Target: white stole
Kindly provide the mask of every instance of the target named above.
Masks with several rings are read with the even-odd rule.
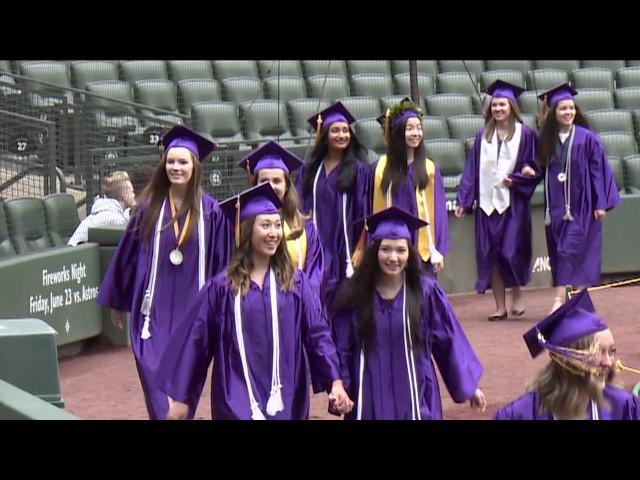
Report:
[[[494,132],[491,143],[487,142],[483,135],[481,142],[480,150],[479,187],[479,206],[489,217],[496,209],[500,215],[510,207],[510,189],[501,182],[505,177],[513,172],[516,162],[521,138],[522,124],[516,121],[514,134],[509,141],[503,141],[498,155],[498,147],[497,128]]]

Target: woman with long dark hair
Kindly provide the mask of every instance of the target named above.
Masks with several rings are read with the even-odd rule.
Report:
[[[123,329],[125,312],[130,312],[130,331],[132,347],[144,393],[150,419],[165,419],[169,407],[167,396],[158,389],[153,380],[160,357],[188,302],[203,286],[206,280],[226,267],[231,251],[231,230],[216,200],[203,192],[201,185],[201,161],[214,149],[215,144],[185,127],[178,124],[163,136],[161,159],[144,191],[142,200],[129,223],[107,270],[97,298],[98,303],[112,309],[112,321],[118,328]]]
[[[387,110],[382,122],[388,151],[373,166],[372,207],[371,211],[375,213],[391,206],[396,206],[426,221],[428,225],[412,233],[412,244],[417,250],[426,273],[433,276],[444,267],[444,255],[449,249],[446,201],[443,181],[437,166],[432,160],[427,158],[423,141],[422,122],[422,111],[409,98],[405,98]]]
[[[337,299],[334,323],[334,334],[342,367],[342,378],[350,398],[356,402],[356,407],[347,419],[442,419],[442,408],[438,383],[432,356],[454,401],[461,402],[469,400],[472,406],[484,410],[486,403],[484,395],[477,385],[483,369],[437,281],[423,272],[418,254],[411,242],[411,233],[425,226],[424,221],[396,207],[391,207],[366,218],[365,227],[373,241],[365,250],[361,263]]]
[[[283,242],[283,220],[279,211],[281,204],[269,183],[265,182],[221,203],[222,210],[236,226],[236,242],[231,261],[226,271],[211,279],[185,311],[187,319],[176,332],[162,359],[158,384],[172,399],[168,419],[187,419],[190,406],[200,398],[210,362],[214,359],[211,398],[213,417],[217,419],[307,419],[309,411],[309,377],[313,380],[314,391],[329,391],[330,406],[338,413],[346,413],[353,406],[340,381],[339,362],[326,318],[316,299],[305,273],[293,266]]]
[[[602,223],[608,211],[620,203],[620,196],[602,143],[597,133],[588,129],[587,123],[573,97],[578,93],[566,83],[546,91],[540,96],[548,110],[540,132],[538,152],[538,163],[544,169],[546,238],[552,272],[553,284],[556,288],[552,311],[564,303],[564,290],[566,286],[585,287],[600,284]]]
[[[296,182],[297,191],[301,194],[302,211],[310,215],[321,239],[325,266],[323,304],[330,306],[341,283],[353,274],[352,256],[360,233],[354,223],[368,214],[368,204],[370,179],[369,166],[365,163],[366,152],[349,125],[356,120],[340,102],[337,102],[310,118],[309,122],[316,131],[316,143]]]

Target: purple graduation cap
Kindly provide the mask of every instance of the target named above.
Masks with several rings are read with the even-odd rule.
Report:
[[[389,112],[391,116],[391,129],[395,128],[399,123],[407,119],[412,117],[419,118],[421,117],[421,113],[419,108],[409,97],[405,97],[399,102],[390,108]]]
[[[182,147],[186,148],[194,154],[197,160],[203,159],[216,148],[216,144],[201,135],[182,125],[174,125],[162,138],[162,144],[167,152],[171,148],[178,147]]]
[[[282,206],[281,202],[272,188],[269,182],[265,182],[245,190],[221,202],[220,206],[223,212],[232,222],[236,219],[239,207],[239,220],[242,221],[253,215],[278,213]]]
[[[538,96],[540,100],[544,101],[545,97],[547,98],[547,105],[551,108],[557,103],[562,100],[574,99],[572,98],[579,93],[574,89],[567,83],[563,83],[550,89]]]
[[[316,132],[318,136],[323,129],[328,128],[331,124],[339,121],[349,124],[353,123],[356,119],[353,116],[340,101],[337,101],[320,112],[314,115],[307,120],[308,122]]]
[[[545,349],[553,350],[557,347],[567,347],[575,341],[587,335],[601,331],[609,328],[605,322],[595,314],[595,309],[586,288],[580,292],[559,308],[541,321],[524,334],[523,337],[533,359]]]
[[[363,222],[365,229],[369,234],[369,238],[373,240],[380,239],[406,239],[410,241],[412,232],[427,225],[427,223],[419,218],[397,207],[392,206],[369,216],[363,219],[358,220],[354,225],[361,226]]]
[[[521,95],[524,90],[524,88],[499,79],[498,79],[488,86],[486,92],[494,98],[498,97],[511,99],[512,101],[516,102],[518,97]]]
[[[277,168],[289,173],[301,167],[305,163],[300,159],[274,141],[269,141],[249,154],[238,163],[240,167],[248,171],[252,174],[256,174],[259,170],[267,168]]]

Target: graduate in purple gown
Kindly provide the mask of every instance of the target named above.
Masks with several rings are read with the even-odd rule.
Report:
[[[505,298],[505,288],[511,288],[512,298],[512,316],[522,316],[525,310],[520,288],[529,282],[531,275],[532,241],[530,200],[539,177],[539,169],[536,163],[537,134],[521,122],[516,100],[522,92],[522,88],[498,79],[486,89],[492,97],[490,106],[485,113],[485,127],[476,133],[474,144],[469,154],[461,180],[457,197],[456,217],[461,218],[476,205],[475,219],[477,276],[476,291],[481,294],[491,287],[496,305],[496,312],[488,316],[489,321],[506,319],[508,315]]]
[[[437,281],[423,272],[417,252],[410,242],[412,232],[425,226],[424,221],[396,207],[391,207],[366,218],[365,228],[373,241],[366,249],[361,263],[348,283],[346,290],[338,296],[333,327],[342,369],[342,378],[350,397],[357,404],[347,419],[393,419],[416,420],[443,419],[438,382],[432,356],[454,401],[461,402],[469,400],[472,406],[484,410],[487,401],[478,386],[483,369],[464,333],[444,293]]]
[[[269,182],[283,205],[282,212],[285,222],[283,226],[287,249],[294,266],[304,271],[314,292],[321,298],[321,288],[323,284],[324,268],[324,260],[322,247],[318,233],[313,221],[299,210],[299,198],[295,187],[292,182],[290,174],[302,166],[304,162],[274,141],[270,141],[251,153],[239,162],[239,166],[247,171],[249,186],[254,186],[260,183]]]
[[[616,348],[612,333],[606,324],[596,313],[587,290],[583,290],[524,334],[524,339],[533,358],[546,350],[550,357],[550,362],[535,376],[530,385],[529,392],[498,411],[494,418],[500,420],[550,420],[554,419],[587,420],[640,420],[640,398],[614,385],[614,377],[617,370],[634,370],[624,366],[616,356]]]
[[[540,134],[538,153],[538,162],[544,168],[546,237],[552,271],[553,285],[557,287],[553,307],[557,308],[564,302],[564,286],[584,287],[600,284],[601,262],[602,222],[608,211],[620,203],[619,193],[602,143],[598,135],[587,128],[587,123],[573,97],[578,93],[567,84],[562,84],[540,95],[548,109]]]
[[[325,305],[330,306],[341,283],[353,273],[352,257],[361,231],[355,228],[355,221],[368,215],[368,206],[370,178],[369,165],[365,162],[366,152],[349,125],[356,120],[339,101],[307,120],[316,131],[316,143],[306,164],[297,178],[296,185],[297,190],[301,195],[303,211],[311,215],[320,237],[324,254],[325,272],[325,290],[322,300]]]
[[[331,407],[338,413],[348,412],[353,405],[342,386],[339,363],[329,326],[303,271],[293,267],[284,244],[280,200],[266,181],[220,204],[224,212],[236,224],[235,247],[228,269],[209,281],[186,310],[187,319],[173,335],[161,361],[158,382],[172,400],[168,419],[187,419],[190,405],[198,401],[205,381],[209,364],[214,360],[211,397],[213,419],[307,419],[309,411],[309,375],[316,391],[329,391]]]
[[[232,240],[230,225],[215,200],[202,191],[200,161],[214,149],[215,144],[179,124],[171,129],[162,139],[163,151],[160,162],[144,192],[142,203],[136,210],[123,235],[103,280],[97,300],[99,304],[112,309],[112,320],[117,327],[123,328],[124,312],[130,312],[130,331],[132,348],[143,389],[148,412],[151,419],[165,419],[168,409],[168,397],[154,385],[153,377],[170,335],[177,325],[187,304],[204,284],[207,278],[226,268],[230,254]],[[191,415],[196,411],[193,403]]]
[[[386,154],[380,157],[373,167],[372,202],[372,214],[392,206],[396,206],[426,221],[429,225],[412,234],[412,244],[416,247],[426,273],[433,276],[444,267],[444,255],[449,251],[448,224],[444,186],[440,172],[434,161],[426,157],[421,121],[422,111],[408,97],[393,106],[379,119],[383,124],[384,134],[388,149]]]

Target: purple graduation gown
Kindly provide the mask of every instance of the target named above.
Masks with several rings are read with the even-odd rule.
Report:
[[[479,180],[481,144],[484,128],[476,133],[473,147],[469,154],[460,183],[456,201],[458,205],[470,212],[476,201],[475,222],[475,237],[477,272],[476,291],[481,294],[491,287],[491,266],[495,261],[506,287],[523,286],[529,282],[531,275],[532,240],[530,200],[540,176],[528,178],[518,174],[524,166],[529,166],[539,173],[539,168],[535,162],[537,141],[536,132],[523,124],[519,149],[512,175],[513,185],[510,189],[510,207],[501,214],[495,211],[489,217],[479,206]]]
[[[151,273],[153,240],[147,242],[138,237],[134,229],[141,224],[142,214],[146,207],[141,208],[129,223],[107,270],[97,298],[98,303],[108,308],[131,312],[130,319],[130,329],[131,343],[143,389],[148,412],[151,419],[165,419],[168,411],[168,401],[166,395],[158,389],[153,380],[161,356],[167,344],[170,335],[182,318],[185,307],[198,291],[198,240],[197,227],[182,249],[183,262],[178,268],[169,262],[169,253],[177,246],[174,230],[170,223],[171,211],[167,200],[164,212],[163,224],[169,223],[169,227],[161,231],[155,292],[152,305],[150,327],[151,337],[146,340],[140,339],[144,318],[140,311],[143,298]],[[205,280],[219,272],[227,266],[231,249],[232,234],[230,224],[218,206],[218,202],[207,194],[203,194],[205,238]],[[181,232],[186,218],[185,214],[178,221]],[[197,217],[192,216],[191,221],[198,221]],[[190,414],[195,413],[195,405]]]
[[[337,165],[327,176],[323,167],[319,176],[316,189],[316,211],[317,215],[316,224],[324,255],[324,284],[322,302],[328,308],[332,304],[339,286],[346,277],[346,249],[343,226],[342,192],[337,188],[341,165]],[[347,193],[346,220],[347,233],[351,255],[353,255],[361,230],[353,226],[356,221],[369,215],[369,191],[371,180],[371,173],[368,165],[359,160],[356,165],[356,172],[352,191]],[[313,214],[313,194],[312,190],[303,194],[302,181],[305,173],[310,165],[305,165],[296,180],[296,187],[301,199],[301,210],[307,214]]]
[[[435,279],[424,275],[421,280],[424,299],[421,306],[420,327],[424,341],[422,350],[414,353],[416,376],[418,380],[419,406],[422,419],[442,419],[442,407],[437,377],[432,359],[432,354],[449,392],[454,400],[459,403],[468,400],[477,388],[483,369],[464,333],[443,291]],[[393,300],[383,300],[375,290],[374,295],[375,328],[376,348],[365,353],[362,419],[412,419],[412,413],[408,371],[405,357],[402,315],[402,305],[403,293],[401,289]],[[343,384],[353,402],[358,401],[360,350],[361,346],[356,329],[356,313],[352,311],[339,311],[334,320],[334,331],[341,364]],[[356,405],[346,419],[357,419],[357,409]]]
[[[434,207],[435,235],[434,242],[437,249],[444,257],[449,250],[448,217],[446,206],[446,199],[443,180],[437,164],[434,161],[435,172]],[[415,216],[418,216],[418,208],[416,200],[416,192],[413,183],[413,170],[414,162],[408,166],[407,175],[405,182],[392,196],[392,205],[402,209],[410,213]],[[426,263],[421,260],[424,271],[431,276],[435,276],[431,262]],[[378,160],[371,166],[371,189],[373,190],[373,184],[375,177],[375,170],[378,164]],[[418,235],[418,231],[411,231],[412,243],[417,249]],[[373,192],[368,201],[373,202]]]
[[[293,292],[282,292],[279,288],[277,293],[280,339],[280,373],[284,410],[272,417],[266,416],[266,406],[271,386],[273,346],[270,301],[270,289],[268,271],[265,277],[262,291],[253,281],[246,296],[241,301],[243,334],[248,368],[254,394],[261,410],[268,419],[307,419],[309,411],[308,364],[315,391],[330,391],[333,381],[339,378],[339,362],[328,324],[322,310],[314,299],[308,280],[303,272],[296,269]],[[208,282],[187,309],[186,315],[191,321],[183,323],[172,337],[162,359],[157,379],[164,391],[174,399],[191,404],[197,404],[205,382],[208,368],[213,357],[211,401],[212,412],[215,419],[251,419],[251,412],[248,390],[245,383],[234,320],[234,295],[224,271]]]
[[[318,297],[318,299],[322,298],[323,279],[325,266],[324,263],[324,254],[320,238],[312,219],[305,221],[306,245],[306,250],[305,261],[303,269],[308,278],[310,286],[313,291]]]
[[[554,286],[590,286],[600,284],[602,227],[601,220],[594,220],[594,210],[599,209],[609,210],[621,203],[619,193],[601,141],[597,134],[576,124],[571,156],[570,187],[572,221],[566,221],[562,219],[565,213],[565,205],[563,184],[556,179],[561,167],[555,155],[548,167],[549,171],[548,194],[550,207],[551,225],[546,227],[546,236]]]
[[[604,390],[604,397],[610,404],[610,411],[603,406],[597,406],[599,420],[640,420],[640,399],[631,393],[619,388],[610,386],[606,386]],[[496,420],[553,420],[552,414],[548,412],[543,414],[539,412],[538,400],[536,392],[529,392],[507,405],[498,410],[493,418]],[[591,407],[588,407],[589,419],[591,419]]]

